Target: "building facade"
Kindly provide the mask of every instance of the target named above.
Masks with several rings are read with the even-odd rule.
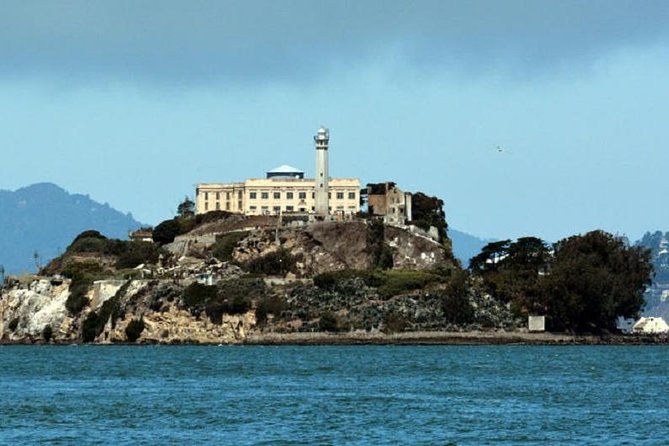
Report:
[[[357,213],[360,209],[360,181],[356,178],[329,178],[328,166],[329,130],[321,126],[314,138],[316,153],[316,179],[305,179],[303,171],[284,165],[267,172],[266,178],[248,179],[244,182],[226,183],[202,183],[197,185],[195,202],[197,214],[218,210],[247,215],[274,215],[296,213],[313,215],[322,218],[332,215],[344,216]]]
[[[219,210],[247,215],[276,215],[286,213],[299,213],[316,214],[316,188],[314,179],[303,179],[276,177],[261,179],[248,179],[244,182],[232,183],[203,183],[197,185],[196,194],[196,214]],[[330,178],[329,183],[328,198],[330,214],[354,214],[360,211],[360,179]]]
[[[367,188],[367,193],[368,209],[370,214],[383,217],[385,223],[392,224],[403,225],[412,220],[412,194],[399,189],[393,182],[385,182],[387,183],[370,184]]]

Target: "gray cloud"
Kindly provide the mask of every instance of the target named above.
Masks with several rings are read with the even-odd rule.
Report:
[[[84,0],[27,2],[19,0],[3,2],[0,15],[0,73],[7,75],[53,75],[65,77],[105,77],[187,83],[221,79],[258,81],[314,78],[332,66],[357,66],[374,57],[391,53],[402,63],[439,70],[445,69],[475,73],[490,70],[524,71],[549,70],[557,64],[586,62],[623,46],[666,44],[669,36],[669,2],[662,0],[589,0],[533,1],[509,0],[415,1],[238,1],[98,1]]]

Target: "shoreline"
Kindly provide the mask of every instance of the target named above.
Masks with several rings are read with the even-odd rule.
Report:
[[[319,332],[294,332],[290,333],[262,332],[248,334],[245,339],[224,343],[200,343],[187,340],[180,342],[162,343],[152,339],[148,339],[137,343],[86,343],[54,341],[47,343],[40,339],[21,341],[0,340],[0,346],[19,345],[53,345],[57,346],[84,345],[112,346],[117,345],[142,346],[157,345],[191,345],[260,346],[359,345],[531,345],[543,346],[560,345],[669,345],[669,337],[665,335],[636,335],[624,334],[602,335],[535,332],[473,331],[459,332],[423,331],[421,332],[406,332],[387,334],[380,332],[351,332],[341,333]]]
[[[440,332],[407,332],[388,334],[379,332],[369,333],[327,333],[323,332],[307,333],[259,333],[249,334],[243,344],[248,345],[644,345],[669,344],[668,336],[608,335],[574,334],[542,332],[494,332],[480,331],[458,332]]]

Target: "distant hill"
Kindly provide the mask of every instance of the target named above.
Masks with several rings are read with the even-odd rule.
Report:
[[[480,252],[482,247],[494,240],[490,239],[483,239],[454,229],[448,228],[448,235],[452,242],[453,252],[456,258],[460,260],[463,267],[467,267],[469,263],[469,260]]]
[[[651,249],[651,259],[654,269],[653,283],[645,294],[646,304],[644,311],[644,316],[660,316],[669,321],[669,232],[657,231],[653,233],[647,232],[640,241],[635,244]]]
[[[134,230],[142,225],[129,214],[124,214],[112,208],[107,204],[101,204],[91,199],[87,195],[71,194],[53,183],[39,183],[13,191],[0,190],[0,265],[4,265],[6,273],[35,272],[38,262],[44,265],[51,259],[62,253],[76,235],[87,229],[97,230],[109,237],[125,239],[129,230]],[[35,252],[39,257],[36,261]]]

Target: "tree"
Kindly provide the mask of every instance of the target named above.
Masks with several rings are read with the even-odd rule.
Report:
[[[447,225],[443,208],[443,200],[433,196],[429,196],[421,192],[412,194],[412,219],[411,223],[427,231],[432,226],[438,229],[439,242],[443,243],[446,238]]]
[[[176,219],[172,219],[170,220],[166,220],[157,225],[153,232],[152,238],[154,242],[161,244],[165,244],[172,243],[177,235],[180,235],[182,230],[180,222]]]
[[[542,292],[551,325],[555,329],[566,329],[575,331],[596,332],[607,330],[616,330],[617,317],[636,317],[644,305],[643,293],[650,280],[652,269],[649,250],[638,246],[630,247],[625,240],[600,230],[596,230],[583,235],[569,237],[554,244],[554,257],[548,274],[542,284]]]
[[[496,270],[498,263],[502,261],[508,254],[511,242],[508,238],[507,240],[498,241],[489,243],[483,247],[480,253],[474,257],[470,259],[469,267],[472,272],[477,273],[482,273]]]
[[[540,297],[540,283],[542,275],[547,269],[550,258],[550,253],[546,244],[543,240],[535,237],[522,237],[513,242],[505,240],[490,243],[483,247],[481,253],[469,260],[472,273],[481,277],[486,288],[494,297],[503,302],[510,302],[514,313],[520,316],[525,316],[529,313],[536,311],[543,311],[543,306]]]
[[[195,204],[187,195],[181,203],[177,206],[177,216],[180,218],[194,217],[195,213]]]

